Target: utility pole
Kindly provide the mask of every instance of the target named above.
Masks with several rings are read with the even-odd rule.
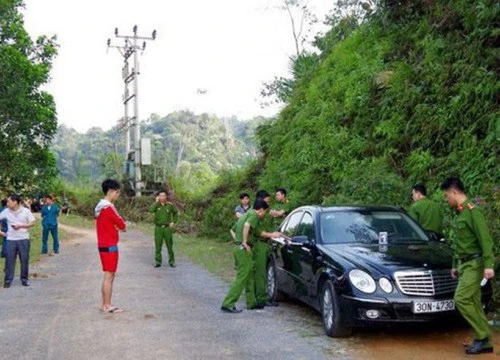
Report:
[[[124,92],[123,96],[124,112],[124,117],[118,120],[117,129],[121,132],[125,132],[125,150],[127,163],[133,159],[134,171],[133,186],[136,196],[141,196],[144,185],[142,181],[142,156],[141,135],[138,98],[138,75],[140,74],[138,56],[138,51],[144,52],[147,40],[156,40],[156,30],[153,31],[150,37],[137,35],[138,28],[136,24],[133,28],[133,35],[120,35],[117,28],[115,28],[115,37],[124,39],[124,45],[112,45],[109,38],[107,42],[108,48],[116,48],[124,59],[124,64],[122,70],[122,78],[124,82]],[[133,116],[129,118],[129,112],[128,103],[133,100]],[[129,58],[133,55],[133,66],[131,72],[129,68]],[[133,81],[133,92],[130,96],[129,86]],[[141,46],[137,43],[142,40],[143,41]],[[126,175],[129,175],[129,170]]]

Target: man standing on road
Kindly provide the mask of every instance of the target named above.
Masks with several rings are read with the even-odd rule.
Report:
[[[443,215],[441,207],[436,203],[428,198],[426,188],[423,184],[415,184],[412,189],[412,198],[414,202],[409,209],[408,214],[426,230],[432,231],[441,235],[443,231]]]
[[[5,256],[5,269],[4,288],[9,288],[13,280],[17,253],[19,253],[21,268],[20,278],[23,286],[29,286],[28,280],[29,272],[29,262],[30,240],[28,229],[34,226],[35,222],[35,218],[30,210],[21,205],[21,197],[17,194],[13,194],[8,197],[6,204],[8,208],[4,210],[0,213],[0,221],[7,220],[8,224],[8,229],[7,233],[1,232],[0,235],[6,237]]]
[[[253,309],[257,307],[257,303],[255,297],[254,270],[252,248],[255,244],[255,240],[256,232],[259,226],[259,221],[264,217],[269,206],[264,200],[256,199],[253,209],[249,211],[238,220],[235,227],[235,235],[236,239],[233,253],[237,268],[237,274],[225,298],[221,307],[222,311],[230,313],[240,313],[241,309],[236,309],[235,305],[245,288],[246,300],[248,309]],[[269,236],[267,237],[279,236],[279,233],[261,233],[260,236]]]
[[[162,263],[162,252],[163,242],[165,242],[168,252],[168,262],[171,267],[175,267],[175,257],[173,249],[173,240],[174,226],[178,219],[178,212],[174,205],[171,202],[167,201],[167,192],[163,190],[158,193],[156,201],[150,208],[150,212],[154,213],[155,235],[154,234],[155,246],[155,268],[160,267]]]
[[[460,179],[455,177],[450,177],[443,182],[441,187],[451,207],[456,208],[457,214],[453,224],[455,236],[453,244],[455,254],[451,271],[452,277],[460,277],[454,298],[457,308],[473,329],[474,335],[474,342],[465,349],[466,354],[476,354],[493,352],[492,339],[487,319],[481,304],[481,283],[483,278],[491,280],[494,276],[493,242],[488,230],[484,217],[480,209],[467,198],[464,186]]]
[[[59,206],[55,202],[54,196],[50,194],[45,197],[45,204],[41,210],[43,232],[42,233],[42,254],[47,254],[48,250],[48,239],[49,231],[52,236],[53,240],[53,251],[55,255],[59,253],[58,226]]]
[[[119,231],[126,231],[126,226],[125,221],[118,213],[113,203],[117,201],[120,195],[120,183],[112,179],[106,179],[102,184],[102,190],[105,196],[104,199],[100,200],[95,209],[96,226],[97,234],[97,244],[104,274],[103,280],[101,288],[102,294],[102,304],[101,311],[108,313],[116,313],[123,312],[122,308],[112,306],[111,301],[114,280],[117,269],[119,256],[118,247],[119,235]]]

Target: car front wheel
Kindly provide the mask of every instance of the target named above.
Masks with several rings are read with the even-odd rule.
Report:
[[[276,266],[273,258],[271,258],[268,263],[267,272],[267,290],[268,296],[271,301],[284,301],[284,295],[278,290],[278,286]]]
[[[345,337],[351,335],[352,331],[351,327],[347,325],[339,306],[338,296],[331,281],[327,280],[322,286],[320,296],[320,306],[323,324],[326,334],[331,337]]]

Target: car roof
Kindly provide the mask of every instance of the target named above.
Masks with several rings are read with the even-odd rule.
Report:
[[[307,210],[320,213],[324,212],[345,211],[370,210],[368,211],[401,211],[402,209],[396,206],[382,205],[343,205],[329,206],[309,205],[305,205],[307,206],[302,206],[294,210]]]

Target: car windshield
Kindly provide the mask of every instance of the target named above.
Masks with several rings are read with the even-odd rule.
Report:
[[[429,239],[423,230],[414,223],[405,213],[394,211],[348,210],[350,211],[338,211],[326,212],[321,214],[320,222],[322,242],[325,244],[348,243],[378,243],[381,236],[384,237],[387,232],[387,239],[389,243],[402,242],[429,241]]]

